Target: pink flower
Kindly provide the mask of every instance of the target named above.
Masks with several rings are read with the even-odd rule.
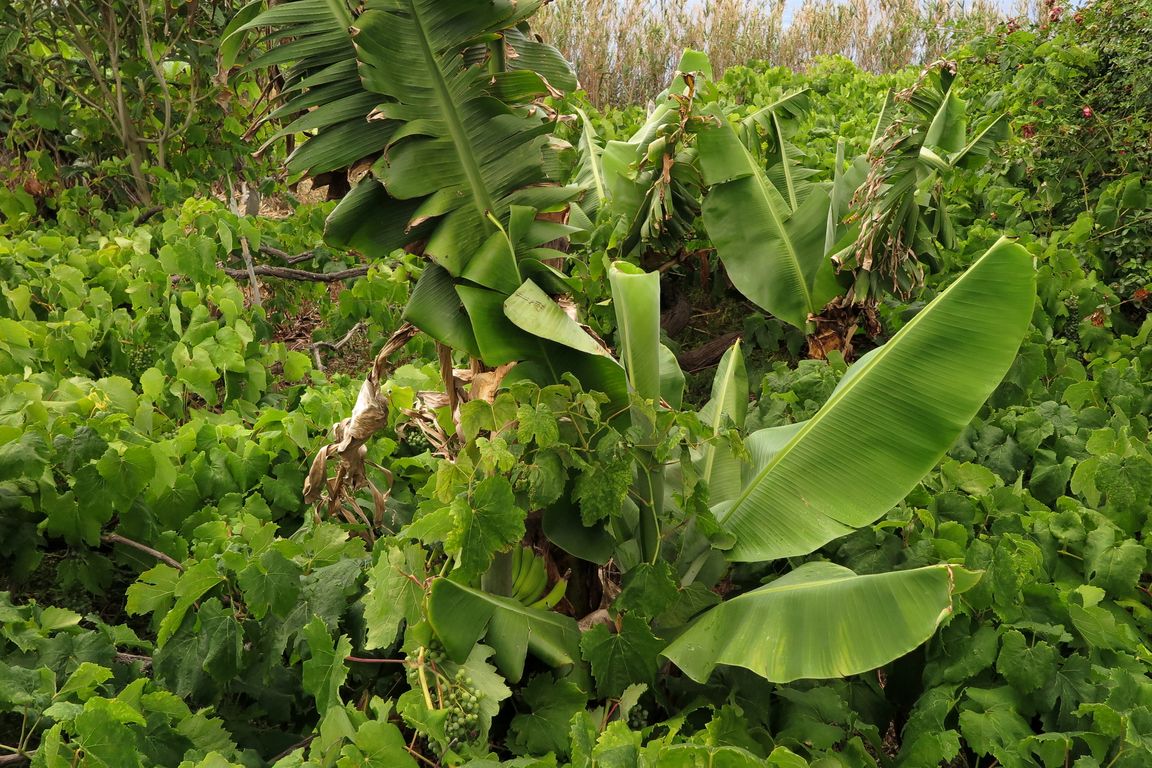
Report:
[[[1094,116],[1094,112],[1090,106],[1084,106],[1082,109],[1082,114],[1084,118],[1089,119]]]

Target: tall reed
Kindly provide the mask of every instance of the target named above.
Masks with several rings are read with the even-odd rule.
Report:
[[[729,66],[757,60],[803,70],[815,57],[828,54],[844,55],[866,70],[881,72],[934,60],[955,43],[957,34],[989,28],[1007,15],[1033,15],[1037,0],[1015,0],[1020,4],[1007,14],[995,0],[806,0],[788,16],[784,0],[555,0],[536,18],[537,31],[576,63],[582,85],[598,106],[638,103],[658,93],[666,84],[682,49],[691,47],[709,53],[717,78]]]

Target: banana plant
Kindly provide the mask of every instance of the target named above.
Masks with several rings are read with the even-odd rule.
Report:
[[[695,226],[696,213],[733,285],[754,303],[787,323],[808,331],[830,303],[870,304],[886,290],[908,296],[921,288],[924,274],[922,262],[935,260],[938,246],[953,247],[953,225],[943,192],[943,182],[958,169],[976,168],[1006,134],[1007,117],[994,115],[969,132],[966,102],[953,90],[954,73],[948,64],[928,69],[913,88],[886,96],[868,152],[846,163],[840,147],[831,182],[812,182],[813,171],[801,165],[802,150],[789,141],[810,106],[807,92],[794,92],[737,120],[727,107],[711,100],[710,65],[703,53],[687,52],[674,85],[660,95],[646,123],[628,140],[599,146],[587,120],[575,182],[582,187],[590,209],[614,224],[620,253],[683,239]]]
[[[953,248],[954,230],[942,184],[958,169],[974,169],[987,160],[994,147],[1007,136],[1008,119],[1005,113],[990,117],[969,132],[967,102],[954,90],[955,68],[945,63],[927,68],[915,85],[899,93],[889,92],[875,126],[869,152],[843,171],[838,161],[834,195],[856,195],[850,223],[842,215],[835,223],[837,230],[828,252],[837,267],[852,276],[846,302],[858,304],[874,303],[885,290],[907,296],[914,294],[924,282],[924,262],[935,262],[939,247]]]
[[[717,492],[712,512],[735,542],[725,554],[732,561],[765,561],[809,555],[828,542],[878,519],[896,504],[940,458],[1005,374],[1030,323],[1035,287],[1031,258],[1024,248],[1002,239],[886,344],[851,366],[826,404],[807,422],[757,431],[745,438],[751,460],[742,463],[729,453],[706,470]],[[806,563],[770,584],[735,597],[708,611],[669,645],[664,654],[695,680],[705,680],[717,663],[745,667],[772,681],[841,676],[877,667],[923,643],[952,610],[953,598],[975,583],[976,576],[950,564],[877,575],[857,575],[842,567],[817,560]],[[740,419],[741,382],[736,351],[719,373],[710,413]],[[742,479],[738,489],[722,480],[737,462]]]
[[[318,131],[294,153],[289,169],[318,171],[366,158],[373,159],[371,173],[333,211],[326,225],[326,243],[381,259],[401,248],[422,254],[428,261],[412,293],[404,318],[442,343],[492,367],[519,360],[514,376],[553,384],[566,372],[626,405],[628,389],[620,366],[564,313],[552,297],[570,290],[568,278],[553,266],[567,255],[546,246],[578,229],[539,215],[555,211],[560,219],[578,189],[552,179],[549,138],[555,118],[538,100],[576,86],[573,70],[558,52],[533,36],[526,22],[544,2],[477,3],[466,0],[377,0],[355,5],[342,0],[291,0],[253,16],[245,10],[234,34],[269,27],[263,40],[291,39],[256,56],[248,67],[290,64],[285,74],[288,99],[276,114],[310,110],[279,132]]]
[[[269,54],[300,62],[299,90],[306,93],[348,61],[348,40],[359,86],[375,103],[364,117],[381,149],[370,177],[336,208],[328,223],[327,240],[380,257],[402,247],[428,258],[405,315],[436,339],[491,365],[517,361],[511,377],[556,382],[565,371],[631,409],[634,431],[643,443],[645,407],[678,407],[683,376],[659,341],[659,278],[622,263],[608,270],[619,335],[617,359],[552,298],[569,285],[547,243],[574,232],[568,224],[541,220],[538,212],[566,208],[582,191],[550,177],[547,136],[553,124],[537,98],[556,89],[545,72],[554,62],[546,48],[533,43],[524,25],[543,0],[491,4],[454,0],[371,0],[354,10],[342,0],[293,0],[241,24],[296,23],[293,53]],[[810,421],[746,435],[747,456],[710,445],[699,459],[713,491],[711,514],[724,533],[709,540],[733,563],[809,556],[826,543],[880,519],[940,458],[1006,372],[1029,322],[1034,294],[1031,259],[1023,248],[1002,240],[882,347],[853,364],[826,405]],[[704,65],[691,59],[648,124],[627,146],[608,146],[597,158],[599,207],[636,212],[621,217],[623,242],[649,237],[668,222],[675,167],[698,168],[709,191],[703,216],[726,260],[738,265],[739,234],[726,230],[733,219],[767,234],[766,263],[751,262],[735,271],[774,270],[792,282],[764,288],[785,319],[802,323],[828,290],[828,239],[835,234],[832,186],[812,184],[796,164],[785,124],[803,109],[803,96],[793,96],[737,125],[715,106],[697,110]],[[838,676],[877,667],[925,641],[976,577],[953,565],[865,576],[813,559],[766,586],[739,595],[704,613],[666,647],[663,654],[696,680],[705,679],[717,664],[744,666],[770,680]],[[579,667],[579,628],[573,619],[522,602],[539,599],[539,584],[504,583],[505,597],[442,577],[431,585],[427,613],[451,656],[462,659],[481,638],[495,649],[497,665],[509,680],[519,680],[528,651],[552,665]],[[662,511],[675,477],[650,456],[641,456],[635,472],[637,562],[659,558],[669,516]],[[701,420],[716,431],[742,425],[747,382],[736,350],[728,359]],[[324,102],[329,117],[350,114]]]
[[[1002,239],[885,344],[851,365],[825,405],[809,421],[756,431],[745,436],[747,458],[712,440],[698,458],[699,473],[710,483],[712,514],[727,535],[711,541],[730,562],[767,562],[789,558],[811,558],[771,583],[729,599],[703,613],[669,643],[662,653],[694,680],[705,681],[717,665],[742,666],[771,681],[838,677],[877,668],[922,644],[953,611],[955,599],[980,577],[952,563],[889,573],[861,575],[811,556],[823,545],[880,519],[938,462],[1008,370],[1031,319],[1036,284],[1030,254],[1020,246]],[[430,609],[438,632],[467,636],[455,654],[466,657],[472,643],[484,636],[514,672],[523,670],[523,654],[531,651],[550,664],[570,666],[574,655],[557,650],[569,620],[549,618],[512,600],[486,595],[446,580],[433,588]],[[749,387],[738,347],[724,358],[701,418],[719,436],[722,429],[743,426]],[[656,391],[658,353],[651,333],[644,335],[642,318],[632,317],[622,343],[624,365],[639,390]],[[652,293],[635,267],[619,267],[613,299],[638,315],[645,301],[627,293]],[[660,468],[641,461],[637,469],[638,482],[651,483]],[[654,503],[661,542],[673,532],[659,529],[668,520]],[[655,485],[649,485],[639,497],[655,499]],[[679,475],[669,469],[662,480],[675,484]],[[528,644],[534,636],[547,646],[534,650]]]

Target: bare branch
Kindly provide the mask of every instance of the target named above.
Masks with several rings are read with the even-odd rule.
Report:
[[[369,267],[365,265],[329,273],[319,273],[285,267],[277,267],[265,265],[256,265],[254,269],[254,275],[267,276],[290,280],[330,283],[363,276],[368,272]],[[247,270],[224,268],[224,272],[234,278],[249,278]]]
[[[158,205],[146,209],[139,214],[133,222],[133,226],[141,226],[164,210],[164,206]]]
[[[333,351],[337,351],[347,344],[357,333],[365,329],[366,325],[362,322],[358,322],[337,342],[318,341],[311,344],[314,361],[320,371],[324,371],[325,369],[319,354],[321,348]]]
[[[316,255],[316,251],[306,251],[296,255],[291,255],[280,249],[270,246],[262,244],[258,250],[265,255],[280,259],[290,265],[313,259]]]
[[[106,543],[119,543],[136,549],[150,555],[159,560],[175,568],[180,571],[184,571],[184,567],[180,563],[170,556],[165,553],[133,540],[115,533],[110,533],[102,535],[100,539]]]

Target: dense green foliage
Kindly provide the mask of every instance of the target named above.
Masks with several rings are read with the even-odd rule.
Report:
[[[246,108],[258,105],[262,84],[250,79],[231,89],[216,73],[222,50],[216,42],[240,4],[232,0],[174,3],[157,0],[94,0],[60,3],[25,0],[3,0],[0,4],[0,165],[7,186],[19,199],[3,203],[4,214],[50,206],[56,193],[71,186],[86,186],[110,201],[146,203],[190,192],[196,185],[180,187],[180,182],[206,179],[209,167],[224,170],[213,178],[235,184],[255,174],[247,170]]]
[[[370,489],[329,500],[323,462],[312,464],[357,401],[361,374],[397,327],[430,263],[412,254],[366,252],[367,275],[337,285],[261,280],[259,307],[243,274],[243,253],[311,252],[301,266],[319,273],[341,270],[361,258],[321,246],[328,206],[302,206],[285,219],[237,216],[213,198],[195,197],[144,223],[74,190],[57,193],[51,221],[0,189],[0,523],[0,755],[25,754],[35,766],[406,766],[436,764],[551,766],[1145,766],[1152,760],[1152,601],[1149,594],[1152,362],[1147,313],[1152,181],[1138,175],[1146,156],[1147,84],[1136,65],[1149,38],[1141,2],[1099,3],[1044,30],[1001,30],[959,51],[957,86],[975,125],[1007,112],[1015,133],[987,165],[938,179],[954,226],[953,242],[925,257],[924,292],[878,296],[879,335],[861,348],[887,341],[1005,234],[1017,237],[1036,263],[1038,297],[1030,328],[1006,377],[945,456],[887,515],[804,556],[731,566],[715,545],[730,534],[707,510],[723,482],[693,460],[702,454],[738,457],[757,448],[739,436],[812,419],[849,369],[840,354],[802,360],[803,333],[749,305],[729,284],[694,209],[679,233],[653,228],[643,247],[621,252],[633,222],[604,224],[587,238],[603,254],[565,270],[581,319],[618,348],[636,390],[659,392],[669,409],[594,391],[587,377],[517,382],[460,406],[457,435],[433,341],[418,335],[382,366],[388,409],[362,459]],[[948,602],[951,615],[928,643],[864,675],[776,684],[735,665],[685,677],[660,654],[701,610],[802,573],[904,574],[943,563],[984,574]],[[786,142],[814,182],[834,177],[839,139],[848,158],[867,151],[886,90],[910,87],[919,72],[867,75],[843,60],[825,60],[809,71],[732,67],[716,85],[715,99],[740,119],[807,87],[809,108],[793,116]],[[746,367],[729,352],[715,381],[745,381],[753,397],[706,402],[711,373],[685,390],[632,352],[645,317],[621,307],[650,298],[611,257],[666,268],[665,294],[683,293],[722,318],[709,331],[741,330]],[[635,468],[667,464],[683,474],[680,496],[668,502],[661,559],[644,558],[639,526]],[[648,116],[636,108],[598,113],[575,96],[554,106],[590,116],[558,129],[576,149],[591,125],[601,141],[626,141]],[[845,483],[841,465],[829,460],[822,483]],[[671,351],[693,342],[691,329],[663,341]],[[329,348],[348,334],[371,343]],[[573,168],[575,149],[556,162]]]

